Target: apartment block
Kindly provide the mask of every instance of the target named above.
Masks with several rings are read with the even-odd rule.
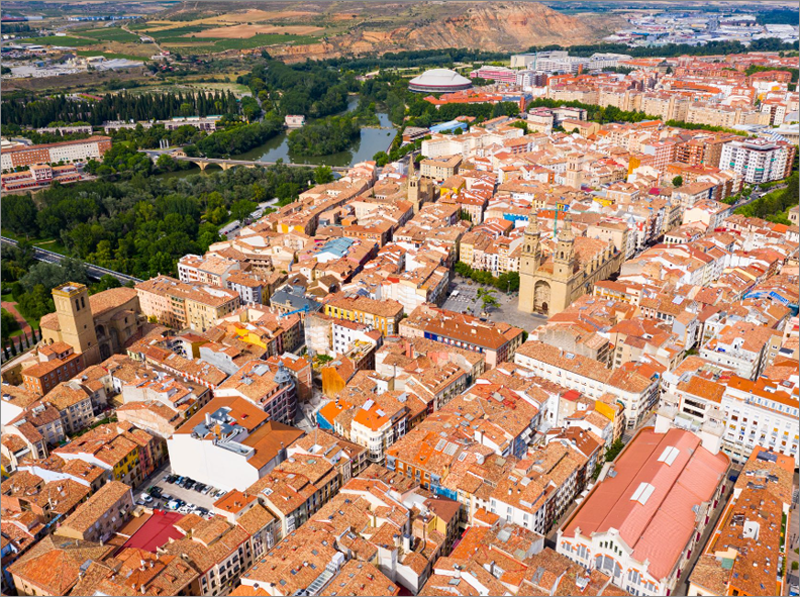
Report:
[[[7,171],[20,166],[28,166],[38,164],[51,164],[59,162],[84,162],[92,159],[101,160],[103,156],[111,147],[111,138],[103,136],[93,136],[86,139],[74,140],[48,144],[26,146],[20,145],[3,150],[0,160],[0,169]]]
[[[161,323],[177,329],[189,328],[196,331],[203,332],[215,325],[218,320],[230,314],[240,307],[240,298],[237,293],[223,288],[186,283],[167,276],[160,276],[135,285],[143,315],[153,317]]]
[[[426,304],[416,309],[400,323],[399,330],[400,335],[407,338],[423,338],[461,349],[473,351],[483,355],[488,366],[493,367],[500,363],[512,360],[518,347],[522,345],[524,330],[507,324],[483,321],[476,317],[439,308]]]

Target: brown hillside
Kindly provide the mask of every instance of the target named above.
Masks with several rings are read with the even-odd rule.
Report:
[[[436,5],[427,2],[410,16],[410,22],[403,23],[405,15],[398,15],[398,26],[387,30],[372,30],[367,23],[346,35],[332,41],[343,50],[347,48],[354,53],[463,47],[478,48],[495,51],[521,51],[533,45],[559,44],[568,45],[596,42],[609,31],[617,19],[612,17],[606,27],[598,28],[596,19],[565,15],[538,3],[526,2],[451,2]]]

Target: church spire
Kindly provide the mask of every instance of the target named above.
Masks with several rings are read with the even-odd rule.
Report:
[[[563,225],[560,230],[558,234],[558,241],[574,241],[574,234],[572,228],[572,219],[571,214],[568,210],[564,216]]]
[[[525,230],[525,233],[540,236],[540,231],[538,219],[538,212],[532,205],[528,218],[528,223]]]

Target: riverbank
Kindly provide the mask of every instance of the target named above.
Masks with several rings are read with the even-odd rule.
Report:
[[[243,160],[274,162],[280,159],[289,163],[323,165],[345,167],[367,160],[371,160],[375,153],[388,150],[396,134],[396,128],[392,125],[387,112],[375,112],[379,123],[360,126],[359,137],[349,149],[334,153],[317,156],[311,156],[296,154],[289,151],[288,134],[292,131],[285,131],[277,135],[261,146],[247,152],[232,157]],[[348,107],[344,114],[354,111],[358,106],[358,96],[352,96],[348,101]]]

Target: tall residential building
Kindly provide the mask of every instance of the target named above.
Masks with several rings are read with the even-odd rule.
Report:
[[[727,142],[722,149],[719,167],[723,169],[730,169],[742,175],[745,181],[752,184],[756,184],[778,180],[788,177],[791,172],[791,167],[796,149],[788,143],[771,141],[763,138]]]

